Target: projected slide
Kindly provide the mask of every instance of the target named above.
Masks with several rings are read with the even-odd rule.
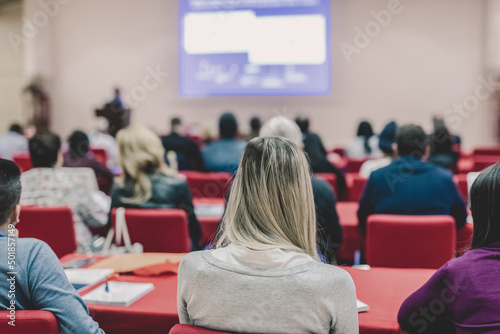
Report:
[[[327,95],[331,90],[330,30],[330,9],[329,0],[180,0],[179,77],[181,94],[186,97],[227,96],[310,95]]]

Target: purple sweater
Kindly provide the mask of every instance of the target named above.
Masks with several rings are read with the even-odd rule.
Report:
[[[402,329],[412,333],[438,333],[442,334],[449,333],[500,333],[500,241],[492,243],[485,247],[468,251],[462,257],[451,260],[442,267],[431,277],[427,283],[406,299],[399,310],[398,321]]]

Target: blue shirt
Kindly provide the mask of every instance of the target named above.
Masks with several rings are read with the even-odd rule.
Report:
[[[238,167],[243,154],[243,152],[246,146],[246,142],[233,139],[221,139],[210,144],[202,151],[202,155],[205,165],[205,167],[211,171],[218,172],[226,172],[235,173]]]
[[[363,197],[361,199],[358,214],[360,228],[363,232],[366,227],[366,219],[371,214],[427,215],[450,215],[454,217],[458,228],[464,227],[467,215],[466,206],[453,181],[451,172],[446,169],[410,156],[404,156],[399,159],[394,160],[390,165],[372,172],[366,186]]]
[[[11,304],[11,300],[15,301],[15,310],[41,310],[53,312],[58,321],[60,333],[104,333],[88,314],[88,310],[85,304],[68,280],[58,259],[49,246],[42,241],[30,238],[21,238],[17,239],[9,238],[7,233],[0,231],[0,310],[7,310]],[[15,276],[15,289],[12,289],[9,280]],[[14,263],[9,263],[9,254],[14,254]],[[13,253],[12,245],[14,239],[15,245],[15,250]],[[9,272],[16,272],[12,276]]]

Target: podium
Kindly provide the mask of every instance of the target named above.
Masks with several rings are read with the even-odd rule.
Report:
[[[103,117],[107,119],[109,123],[108,132],[111,136],[115,137],[118,131],[126,127],[130,124],[130,120],[131,110],[120,107],[117,103],[108,103],[101,109],[96,109],[94,114],[98,117]]]

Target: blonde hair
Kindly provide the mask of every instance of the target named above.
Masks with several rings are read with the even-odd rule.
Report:
[[[150,199],[152,195],[152,184],[149,175],[157,173],[167,175],[174,175],[175,173],[168,168],[164,160],[165,152],[159,137],[150,129],[142,125],[132,125],[119,131],[116,137],[119,149],[119,161],[123,171],[124,177],[121,181],[121,185],[125,187],[125,183],[130,182],[134,183],[134,195],[130,198],[122,198],[122,202],[130,204],[140,204],[144,203]]]
[[[230,194],[218,237],[217,248],[224,247],[231,243],[245,246],[254,250],[264,250],[275,248],[308,254],[319,261],[316,244],[316,222],[314,201],[308,161],[300,147],[288,139],[276,137],[254,138],[246,146],[239,168],[232,185]]]

